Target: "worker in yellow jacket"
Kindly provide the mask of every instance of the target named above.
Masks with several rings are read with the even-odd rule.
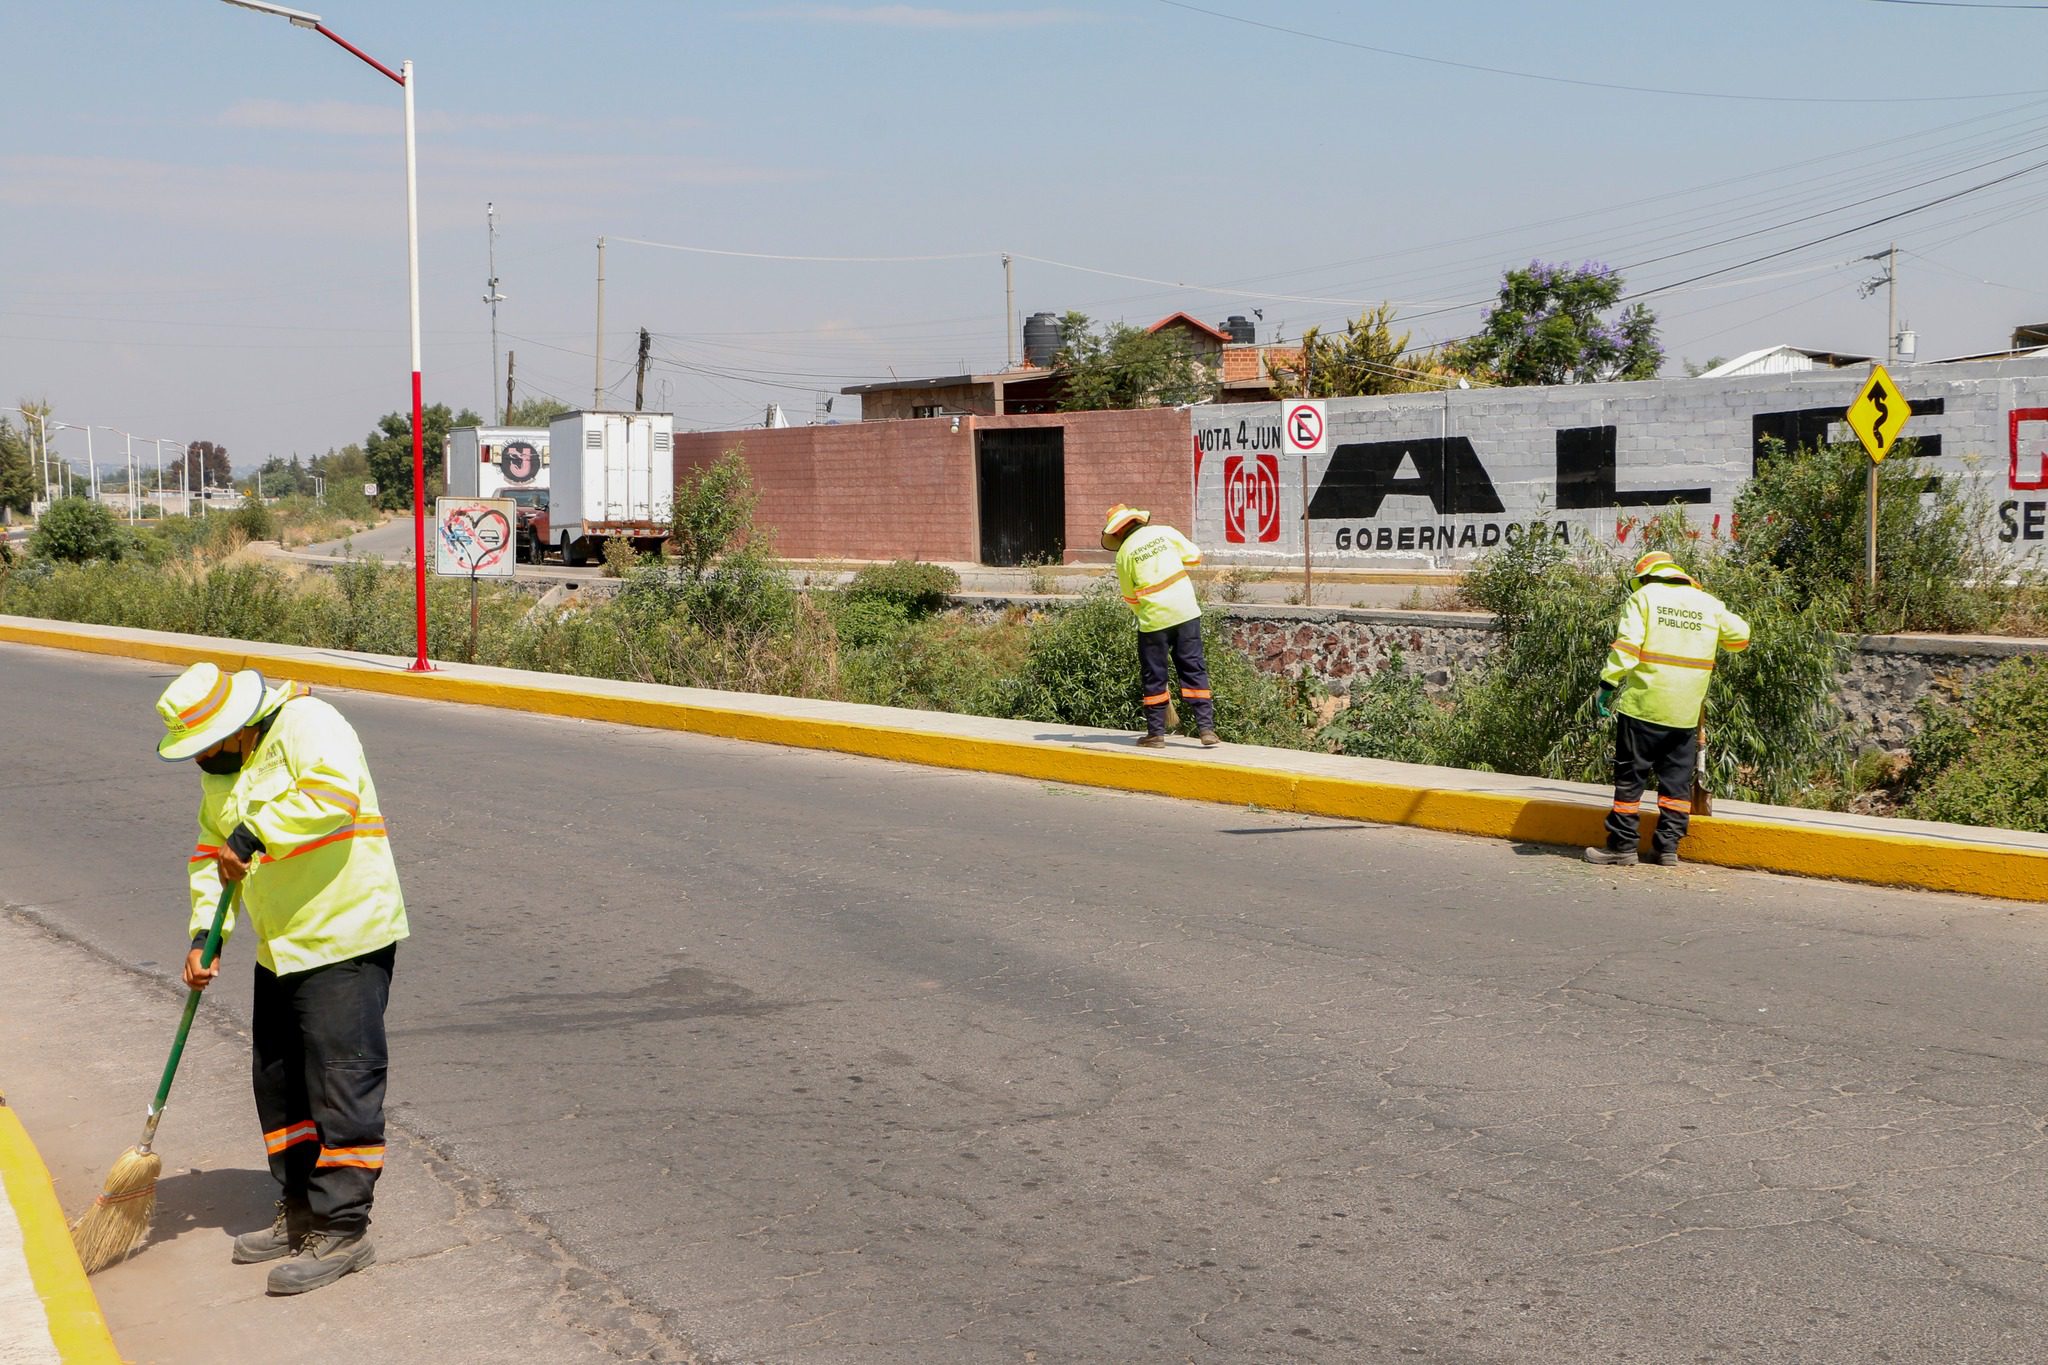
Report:
[[[1150,512],[1119,504],[1109,509],[1100,543],[1114,554],[1120,593],[1137,617],[1141,694],[1147,732],[1137,743],[1144,748],[1164,748],[1170,703],[1168,660],[1179,675],[1182,697],[1191,703],[1201,745],[1212,748],[1220,742],[1214,728],[1213,701],[1201,638],[1201,611],[1188,570],[1201,563],[1200,550],[1172,527],[1150,525]]]
[[[1653,861],[1664,866],[1678,865],[1677,847],[1689,824],[1701,713],[1719,650],[1740,651],[1749,644],[1750,626],[1692,580],[1667,553],[1651,551],[1632,567],[1633,591],[1625,603],[1596,694],[1596,714],[1615,717],[1614,800],[1606,822],[1606,847],[1586,850],[1587,862],[1628,867],[1639,862],[1638,808],[1649,779],[1654,773],[1660,810],[1652,845]]]
[[[253,1037],[255,1100],[280,1198],[271,1228],[236,1237],[231,1257],[239,1264],[291,1258],[269,1272],[269,1291],[285,1295],[317,1288],[375,1261],[367,1234],[374,1187],[384,1162],[384,1099],[388,1061],[384,1021],[397,945],[409,928],[379,800],[356,733],[339,712],[298,683],[268,687],[253,669],[230,674],[204,662],[190,667],[163,692],[156,706],[166,728],[157,753],[166,761],[194,760],[202,772],[198,838],[189,861],[191,946],[182,975],[188,988],[204,990],[220,966],[200,967],[201,948],[224,884],[237,886],[227,930],[239,914],[256,938]]]

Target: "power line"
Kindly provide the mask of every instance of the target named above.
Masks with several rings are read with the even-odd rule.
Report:
[[[1763,103],[1843,104],[1900,104],[1956,102],[2040,94],[2041,90],[2009,91],[1979,94],[1939,96],[1868,96],[1846,97],[1752,94],[1651,87],[1605,82],[1479,64],[1383,47],[1210,9],[1180,0],[1157,0],[1162,5],[1293,37],[1426,64],[1547,83],[1626,93]]]

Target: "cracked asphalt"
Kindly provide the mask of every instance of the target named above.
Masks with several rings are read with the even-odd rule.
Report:
[[[712,1361],[833,1361],[2038,1362],[2048,1335],[2048,1086],[2042,909],[1700,869],[1593,870],[1553,851],[590,724],[327,691],[362,732],[391,822],[416,934],[401,950],[393,1001],[393,1118],[461,1178],[485,1181],[567,1249],[597,1292],[620,1296]],[[0,898],[122,962],[170,963],[183,941],[182,871],[196,784],[148,753],[164,668],[1,646]],[[229,1002],[246,1012],[247,981],[230,954]]]

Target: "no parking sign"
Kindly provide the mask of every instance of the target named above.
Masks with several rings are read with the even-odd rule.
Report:
[[[1322,454],[1326,451],[1327,429],[1326,403],[1321,400],[1297,400],[1287,404],[1283,417],[1283,439],[1287,453],[1304,456]]]

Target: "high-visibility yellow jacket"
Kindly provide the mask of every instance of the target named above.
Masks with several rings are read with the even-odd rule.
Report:
[[[408,936],[405,909],[381,811],[358,737],[340,713],[296,683],[272,688],[258,717],[275,715],[268,731],[236,775],[202,775],[199,836],[189,863],[193,937],[208,931],[222,886],[216,856],[240,825],[262,842],[227,917],[228,932],[245,912],[259,937],[258,962],[278,974],[294,973],[368,953]]]
[[[1199,548],[1171,527],[1147,524],[1130,533],[1118,550],[1115,563],[1121,595],[1134,611],[1140,632],[1163,630],[1200,616],[1201,611],[1188,570],[1202,562]]]
[[[1654,724],[1687,730],[1698,726],[1719,648],[1737,652],[1747,647],[1751,633],[1747,623],[1677,569],[1671,569],[1642,583],[1626,600],[1601,678],[1602,684],[1620,688],[1613,709]]]

